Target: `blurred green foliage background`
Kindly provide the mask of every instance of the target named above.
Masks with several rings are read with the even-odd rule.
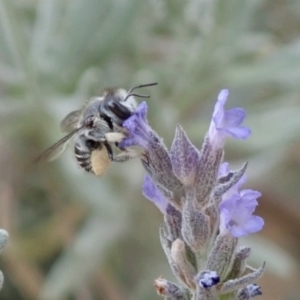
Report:
[[[158,230],[162,217],[159,211],[141,195],[141,185],[144,171],[138,160],[113,165],[105,176],[100,178],[87,174],[77,165],[71,148],[60,159],[50,164],[31,165],[32,161],[46,148],[63,136],[59,129],[59,123],[66,114],[80,107],[89,96],[99,95],[105,87],[119,86],[128,89],[135,85],[157,81],[160,85],[144,90],[150,94],[148,118],[169,147],[177,122],[182,125],[195,145],[200,147],[209,124],[217,94],[224,86],[230,90],[228,107],[240,106],[247,110],[246,124],[253,129],[253,136],[245,142],[229,140],[226,147],[226,159],[239,168],[244,161],[249,161],[247,186],[263,192],[257,214],[265,218],[266,224],[262,232],[241,242],[252,246],[252,265],[257,266],[266,260],[268,268],[259,283],[264,293],[261,299],[299,299],[300,219],[300,1],[293,0],[89,0],[0,0],[0,226],[10,233],[9,244],[0,256],[0,266],[5,276],[5,283],[0,298],[4,300],[90,300],[95,299],[116,300],[159,299],[152,285],[154,279],[161,275],[173,279],[159,243]]]

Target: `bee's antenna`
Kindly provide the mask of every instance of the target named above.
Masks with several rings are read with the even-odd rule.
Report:
[[[145,84],[137,86],[136,86],[132,88],[128,91],[128,94],[130,94],[136,89],[145,87],[157,85],[159,83],[148,83],[150,84]]]
[[[139,94],[131,93],[129,94],[128,94],[124,100],[125,101],[131,96],[133,96],[143,98],[150,98],[150,96],[149,95]]]
[[[129,90],[127,95],[125,99],[122,101],[126,101],[130,96],[134,96],[142,98],[150,98],[150,96],[148,95],[144,95],[131,93],[136,89],[146,87],[157,85],[159,83],[148,83],[150,84],[145,84],[137,86],[134,87]]]

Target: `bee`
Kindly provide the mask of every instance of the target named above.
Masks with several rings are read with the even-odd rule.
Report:
[[[62,132],[70,132],[50,147],[39,156],[35,161],[52,161],[58,158],[67,148],[72,140],[74,143],[74,152],[78,165],[86,171],[99,176],[103,175],[109,167],[111,161],[122,162],[140,155],[137,151],[130,149],[122,149],[119,145],[126,135],[126,129],[122,127],[123,122],[129,118],[135,111],[138,105],[135,97],[146,98],[150,96],[134,93],[136,89],[155,85],[158,83],[151,83],[133,87],[127,91],[120,88],[110,89],[105,89],[102,96],[92,98],[79,110],[74,111],[68,114],[62,121],[60,125]],[[113,150],[113,146],[119,149],[119,153],[115,156]]]

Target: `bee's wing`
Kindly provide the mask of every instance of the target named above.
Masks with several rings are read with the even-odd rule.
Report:
[[[61,130],[64,132],[69,132],[75,129],[81,115],[82,111],[82,109],[78,110],[77,110],[70,113],[61,121],[60,126]]]
[[[74,130],[73,131],[61,139],[42,153],[35,161],[35,162],[44,161],[52,161],[56,159],[66,150],[68,146],[70,141],[74,139],[79,133],[82,129],[83,128],[79,128]]]

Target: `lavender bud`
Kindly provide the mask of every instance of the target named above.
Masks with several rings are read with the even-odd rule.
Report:
[[[186,285],[184,277],[181,273],[179,268],[176,263],[173,259],[171,253],[171,249],[172,243],[168,238],[164,228],[161,225],[159,233],[160,235],[160,242],[167,258],[171,269],[174,275],[177,279],[180,282],[184,285]]]
[[[169,240],[173,242],[175,240],[182,237],[181,234],[181,229],[182,219],[181,212],[179,211],[174,207],[170,204],[169,204],[166,209],[166,214],[165,212],[164,219],[165,223],[168,230],[168,236]]]
[[[235,299],[236,300],[249,300],[254,297],[262,295],[262,293],[259,286],[256,284],[251,284],[247,286],[239,291]]]
[[[188,260],[184,243],[182,240],[178,239],[173,242],[171,249],[171,256],[174,261],[180,270],[181,276],[182,281],[190,288],[195,289],[195,283],[193,279],[196,274],[196,273],[195,269]]]
[[[226,276],[226,280],[237,278],[241,276],[245,269],[246,261],[246,259],[250,256],[251,248],[249,247],[241,247],[235,254],[235,255],[231,269],[227,275]]]
[[[185,300],[186,299],[183,292],[181,288],[180,289],[177,285],[162,278],[159,278],[154,281],[154,287],[155,287],[158,294],[158,295],[166,297],[166,299],[183,300]]]
[[[211,202],[210,202],[207,207],[202,209],[202,212],[209,218],[210,222],[210,238],[209,236],[210,243],[208,244],[212,244],[214,241],[216,237],[218,229],[219,229],[219,219],[220,219],[219,215],[219,211],[215,204]]]
[[[197,173],[200,156],[200,153],[195,146],[191,143],[186,134],[180,125],[177,125],[175,135],[172,146],[171,145],[170,156],[173,168],[173,172],[178,179],[186,186],[190,186],[194,184],[196,175]]]
[[[217,237],[209,256],[206,268],[210,270],[216,270],[222,280],[223,280],[228,272],[231,268],[234,255],[237,243],[237,239],[233,237],[229,234],[219,234]]]
[[[197,200],[199,204],[204,205],[209,202],[209,197],[215,185],[217,178],[218,170],[221,162],[223,158],[223,149],[217,149],[215,152],[213,149],[208,138],[206,137],[200,153],[200,159],[199,163],[198,172],[196,176],[195,184],[196,188],[196,194]]]
[[[258,269],[257,269],[250,273],[236,279],[229,280],[224,283],[220,289],[220,294],[226,294],[247,286],[248,285],[253,284],[263,273],[265,267],[265,263]]]
[[[182,219],[182,227],[181,231],[185,241],[195,252],[203,250],[204,247],[209,238],[210,232],[210,222],[209,217],[200,211],[196,209],[194,205],[195,203],[195,190],[191,189],[186,189],[186,198],[185,203],[183,208]]]

